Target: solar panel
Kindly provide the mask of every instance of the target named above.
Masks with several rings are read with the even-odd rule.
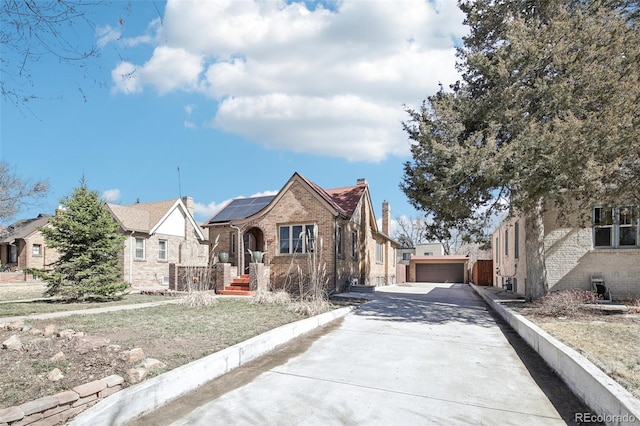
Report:
[[[209,221],[209,223],[216,223],[242,219],[246,218],[258,212],[268,205],[275,196],[261,196],[263,197],[243,198],[236,199],[232,201]]]

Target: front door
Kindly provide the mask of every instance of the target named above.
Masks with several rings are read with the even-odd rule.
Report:
[[[243,241],[244,263],[244,273],[247,274],[249,273],[249,264],[251,261],[251,256],[249,250],[253,251],[257,250],[256,243],[256,238],[251,232],[247,232],[244,236]]]

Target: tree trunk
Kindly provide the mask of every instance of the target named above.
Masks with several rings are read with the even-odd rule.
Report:
[[[544,210],[544,204],[542,199],[539,199],[533,208],[527,213],[525,221],[525,233],[526,269],[525,296],[527,301],[531,301],[543,296],[548,292],[547,271],[546,272],[544,241],[544,224],[543,220]]]

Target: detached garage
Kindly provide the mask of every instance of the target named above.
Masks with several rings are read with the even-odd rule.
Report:
[[[409,277],[409,281],[415,282],[452,283],[468,283],[468,266],[469,257],[460,255],[428,256],[419,256],[415,255],[410,257]]]

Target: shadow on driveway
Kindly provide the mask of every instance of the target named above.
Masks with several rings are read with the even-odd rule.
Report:
[[[410,288],[396,287],[400,292],[390,291],[376,291],[374,300],[359,306],[355,313],[357,315],[368,316],[375,320],[403,322],[417,322],[436,325],[453,322],[473,324],[486,327],[496,326],[494,321],[488,314],[488,307],[478,296],[472,293],[468,285],[462,284],[452,284],[444,286],[434,287],[421,293],[412,293]]]

